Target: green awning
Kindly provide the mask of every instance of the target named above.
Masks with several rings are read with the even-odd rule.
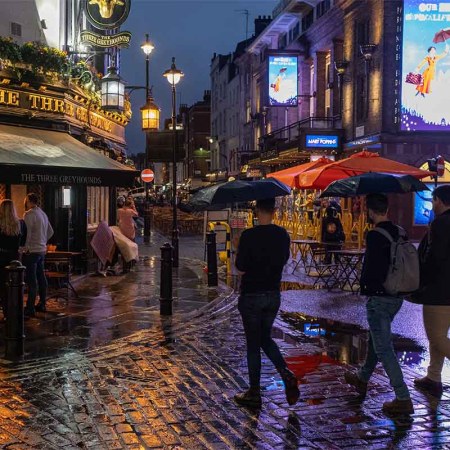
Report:
[[[139,176],[139,172],[123,165],[101,154],[97,151],[80,142],[65,132],[38,129],[18,126],[0,125],[0,183],[11,184],[48,184],[71,185],[114,186],[130,186],[134,184],[135,177]]]

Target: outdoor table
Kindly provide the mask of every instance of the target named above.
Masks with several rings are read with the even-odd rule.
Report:
[[[303,240],[292,240],[291,243],[297,246],[299,250],[300,256],[299,260],[296,263],[292,273],[294,273],[300,263],[302,263],[304,267],[307,274],[309,274],[310,267],[308,263],[308,258],[311,253],[311,244],[319,244],[319,242],[315,240],[307,239]]]
[[[360,271],[365,252],[365,250],[353,249],[343,249],[341,250],[333,250],[333,253],[337,256],[339,256],[338,267],[335,277],[335,282],[343,291],[347,284],[352,292],[357,292],[360,288]]]

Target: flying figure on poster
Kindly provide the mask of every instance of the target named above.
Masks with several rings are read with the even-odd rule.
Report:
[[[275,82],[270,85],[272,87],[275,92],[279,92],[281,87],[281,84],[282,80],[286,78],[286,74],[285,73],[287,69],[285,67],[280,69],[278,74],[274,81]]]
[[[443,53],[438,55],[436,53],[436,47],[432,46],[427,49],[428,54],[421,62],[416,69],[416,73],[420,73],[421,70],[426,64],[427,66],[422,75],[423,76],[423,80],[422,84],[418,85],[416,88],[417,91],[416,96],[420,94],[425,98],[425,94],[431,94],[431,88],[432,80],[434,80],[436,72],[436,62],[448,55],[449,51],[448,45],[446,43],[446,47]]]

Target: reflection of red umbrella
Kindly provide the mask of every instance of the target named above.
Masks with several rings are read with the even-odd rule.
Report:
[[[433,39],[434,44],[435,43],[439,43],[444,42],[448,39],[450,39],[450,28],[445,28],[436,33]]]

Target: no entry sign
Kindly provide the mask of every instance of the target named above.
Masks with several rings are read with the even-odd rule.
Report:
[[[154,172],[150,169],[143,169],[141,173],[141,178],[143,182],[148,183],[153,182],[154,180]]]

